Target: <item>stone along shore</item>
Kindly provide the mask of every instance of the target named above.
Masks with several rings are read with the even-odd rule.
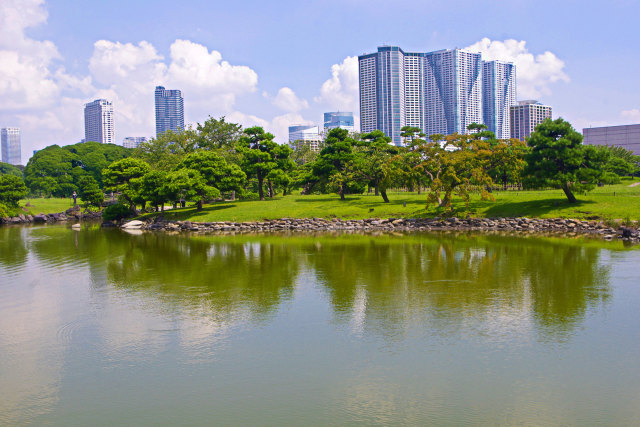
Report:
[[[577,235],[582,234],[599,236],[607,240],[620,239],[627,241],[640,242],[640,235],[638,229],[620,226],[615,228],[598,221],[584,221],[572,219],[494,218],[478,218],[464,219],[454,218],[384,219],[372,219],[352,220],[311,218],[303,219],[284,218],[252,222],[209,222],[201,223],[186,221],[168,221],[159,219],[148,221],[131,221],[123,224],[121,228],[156,231],[215,233],[271,232],[282,231],[309,232],[340,231],[368,232],[379,231],[400,231],[404,232],[453,230],[460,231],[472,230],[477,231],[494,231],[536,233],[551,233]],[[114,226],[110,222],[102,226]]]
[[[39,215],[21,214],[14,217],[0,218],[0,224],[16,224],[39,223],[49,223],[73,221],[86,220],[96,220],[102,218],[102,213],[98,212],[88,211],[82,212],[80,208],[70,208],[64,212],[49,214],[37,214]]]

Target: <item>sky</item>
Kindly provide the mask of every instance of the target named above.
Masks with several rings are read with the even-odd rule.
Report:
[[[101,97],[114,104],[116,142],[128,136],[155,136],[154,89],[156,85],[182,90],[185,103],[185,122],[196,125],[211,116],[247,126],[260,125],[275,135],[278,142],[286,142],[289,124],[321,124],[323,111],[352,111],[358,120],[357,55],[376,51],[383,44],[400,46],[405,51],[422,52],[459,47],[481,52],[484,59],[500,59],[516,63],[518,100],[536,99],[553,107],[555,117],[563,117],[580,131],[583,127],[640,123],[640,33],[637,22],[640,11],[640,0],[587,1],[559,0],[443,0],[417,1],[341,0],[303,1],[129,0],[91,1],[69,0],[0,0],[0,127],[21,127],[23,164],[34,151],[52,144],[66,145],[78,142],[84,137],[83,105]]]

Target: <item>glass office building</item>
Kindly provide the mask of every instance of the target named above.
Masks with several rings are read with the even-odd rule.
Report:
[[[453,49],[424,53],[409,53],[396,46],[383,46],[375,53],[359,56],[359,85],[361,129],[363,133],[378,129],[391,137],[394,144],[402,145],[401,128],[405,126],[419,127],[426,135],[438,134],[467,133],[467,126],[472,123],[484,123],[483,98],[494,92],[500,92],[505,84],[511,91],[506,94],[494,96],[495,100],[504,104],[493,105],[489,111],[499,112],[508,118],[509,106],[515,103],[515,66],[511,64],[497,67],[496,79],[483,84],[484,66],[481,54],[459,49]],[[502,75],[503,69],[509,69],[509,81],[504,83]],[[498,123],[504,123],[505,119],[501,118]]]
[[[21,165],[21,145],[20,128],[8,127],[0,129],[0,140],[1,158],[2,162],[14,165]]]
[[[169,130],[174,132],[178,132],[184,129],[184,101],[180,90],[167,90],[161,86],[155,87],[155,105],[156,127],[156,137]]]
[[[332,129],[337,128],[345,129],[351,132],[355,132],[353,112],[325,112],[324,115],[324,127],[325,133]]]

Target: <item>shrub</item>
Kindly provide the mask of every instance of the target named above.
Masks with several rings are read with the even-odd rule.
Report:
[[[3,204],[0,203],[0,218],[10,217],[8,216],[10,216],[8,208]]]
[[[119,220],[129,217],[132,214],[128,206],[122,203],[117,203],[107,206],[104,210],[102,216],[104,221]]]

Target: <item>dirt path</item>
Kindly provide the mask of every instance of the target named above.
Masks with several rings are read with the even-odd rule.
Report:
[[[636,182],[636,183],[631,184],[627,187],[635,187],[639,185],[640,185],[640,182]]]

